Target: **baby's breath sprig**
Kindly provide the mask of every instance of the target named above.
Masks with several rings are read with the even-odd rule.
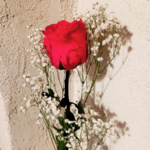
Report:
[[[78,69],[78,73],[80,79],[82,75],[82,80],[79,81],[81,81],[82,87],[81,93],[84,91],[83,87],[87,89],[84,89],[89,91],[87,92],[85,100],[84,98],[83,100],[82,94],[81,97],[83,103],[83,107],[84,107],[92,90],[98,76],[99,76],[104,72],[114,59],[117,56],[119,48],[121,44],[121,39],[119,35],[121,27],[120,23],[113,15],[109,14],[106,13],[107,4],[106,6],[101,6],[98,2],[94,4],[91,11],[86,11],[86,13],[82,14],[80,14],[74,13],[74,19],[78,19],[76,20],[82,19],[85,25],[87,33],[88,49],[89,53],[89,57],[86,63],[85,64],[85,71],[81,70],[81,76]],[[109,61],[107,61],[106,65],[102,67],[102,62],[107,60],[103,57],[105,52],[109,52],[110,53],[109,57]],[[91,83],[89,84],[87,79],[91,68],[95,68],[96,69],[92,70],[93,74]],[[83,79],[83,75],[84,73],[84,77]]]

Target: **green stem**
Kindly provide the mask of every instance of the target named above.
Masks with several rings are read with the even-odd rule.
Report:
[[[44,67],[44,71],[46,75],[47,83],[49,87],[48,73],[46,67]]]
[[[82,80],[79,73],[78,68],[76,68],[78,73],[78,75],[80,79],[80,80],[82,84]]]
[[[105,136],[106,136],[107,130],[106,130],[103,136],[97,144],[98,145],[96,145],[94,150],[96,150],[99,144],[100,145],[101,144]]]
[[[51,129],[50,128],[50,123],[48,122],[44,113],[41,109],[40,112],[42,114],[43,118],[45,124],[47,129],[48,129],[48,132],[50,136],[50,138],[52,142],[54,149],[56,150],[56,149],[55,145],[56,144],[57,146],[57,143],[53,133]],[[35,103],[37,104],[38,107],[39,105],[39,104],[35,99]],[[54,145],[54,141],[55,143]]]
[[[85,101],[83,105],[83,109],[85,105],[85,103],[86,103],[89,96],[95,83],[97,76],[97,72],[96,74],[98,64],[96,62],[96,66],[94,74],[95,76],[94,75],[93,80],[89,91],[86,97]]]
[[[83,89],[84,82],[83,79],[83,64],[82,67],[82,78],[81,85],[82,83],[81,95],[81,101],[82,101]]]
[[[86,130],[87,142],[87,148],[88,150],[88,145],[89,141],[88,136],[88,132],[86,122],[85,124]]]
[[[57,146],[57,143],[52,130],[50,128],[50,124],[48,120],[47,120],[45,115],[43,111],[41,109],[40,112],[42,114],[44,122],[48,130],[52,143],[55,149],[56,150],[54,143],[54,141]]]

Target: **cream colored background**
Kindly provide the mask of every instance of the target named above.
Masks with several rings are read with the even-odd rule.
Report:
[[[26,51],[29,48],[27,36],[29,34],[29,30],[24,27],[27,25],[31,25],[35,27],[44,27],[49,24],[55,23],[60,20],[65,19],[71,22],[72,10],[77,8],[78,12],[82,12],[88,8],[91,8],[92,4],[95,0],[44,0],[0,0],[0,150],[53,150],[46,133],[46,129],[42,126],[38,127],[35,123],[37,118],[38,112],[36,109],[30,109],[25,115],[19,112],[19,105],[22,105],[22,98],[27,95],[28,92],[21,88],[23,83],[22,75],[25,73],[31,72],[29,58]],[[150,150],[150,78],[150,74],[150,0],[97,0],[102,4],[108,3],[108,10],[109,12],[113,11],[122,24],[128,28],[132,35],[126,45],[122,47],[120,54],[113,64],[115,68],[108,68],[105,78],[97,82],[95,89],[101,96],[100,106],[104,109],[109,118],[115,118],[117,121],[117,126],[116,130],[117,134],[114,138],[115,143],[111,140],[108,140],[102,150]],[[129,45],[131,50],[128,54],[128,49]],[[76,84],[74,90],[77,86]]]
[[[108,117],[114,119],[118,120],[116,130],[120,131],[112,139],[116,141],[108,140],[102,150],[150,150],[150,1],[148,0],[97,0],[101,4],[108,4],[108,12],[114,12],[115,16],[120,20],[123,26],[127,26],[128,31],[132,33],[126,36],[128,42],[122,48],[120,51],[120,54],[113,63],[114,68],[110,68],[108,69],[105,77],[97,82],[95,89],[96,93],[99,92],[100,98],[100,106],[104,109],[106,114],[111,115]],[[92,4],[96,0],[79,0],[77,8],[78,12],[84,12],[87,8],[90,9],[92,8]],[[128,40],[131,39],[131,41]]]

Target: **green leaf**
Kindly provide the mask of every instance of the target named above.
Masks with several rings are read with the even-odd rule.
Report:
[[[77,125],[75,125],[75,129],[74,132],[78,130],[79,129],[81,128]]]
[[[56,140],[59,145],[60,140],[59,142],[58,136],[56,136]]]
[[[48,89],[49,95],[52,97],[54,97],[54,93],[52,89]]]
[[[68,150],[68,148],[67,148],[65,143],[63,142],[65,141],[60,141],[58,148],[58,150]]]
[[[68,150],[67,146],[66,148],[66,143],[63,142],[65,141],[61,141],[57,138],[59,137],[57,135],[56,138],[58,145],[57,150]]]
[[[57,132],[61,132],[63,130],[58,128],[54,126],[53,126],[54,128]]]
[[[63,126],[61,127],[65,127],[65,125],[64,118],[62,117],[58,117],[59,123]]]

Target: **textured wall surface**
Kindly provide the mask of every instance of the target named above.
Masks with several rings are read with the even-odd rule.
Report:
[[[0,150],[51,150],[53,149],[48,136],[46,130],[43,125],[39,126],[35,124],[38,117],[38,110],[34,108],[27,111],[25,115],[19,111],[19,107],[23,104],[22,98],[28,95],[28,91],[21,88],[24,81],[22,75],[26,73],[31,72],[30,60],[26,50],[30,48],[29,42],[27,36],[31,32],[25,28],[28,25],[39,28],[43,28],[48,25],[59,21],[63,19],[71,21],[72,14],[72,10],[76,9],[75,0],[0,0]]]
[[[126,36],[126,41],[120,52],[120,54],[113,63],[114,68],[109,68],[104,78],[98,81],[94,89],[99,92],[100,98],[100,107],[104,109],[106,114],[111,118],[115,118],[117,121],[117,130],[116,134],[112,139],[107,141],[105,146],[101,150],[150,150],[150,95],[149,97],[150,89],[150,19],[150,0],[97,0],[102,4],[108,3],[108,12],[114,12],[116,16],[127,29],[129,32]],[[22,105],[22,98],[28,94],[28,91],[23,90],[22,87],[23,82],[22,75],[25,73],[31,72],[30,62],[26,50],[29,49],[27,35],[29,34],[29,30],[24,27],[28,25],[43,28],[48,24],[55,23],[60,20],[65,19],[70,21],[72,16],[72,10],[76,7],[75,0],[12,0],[0,0],[0,150],[52,150],[52,146],[49,141],[45,128],[41,125],[40,127],[35,124],[37,119],[38,111],[35,109],[29,109],[25,115],[19,112],[19,105]],[[88,8],[92,8],[92,4],[96,0],[78,0],[78,12],[82,12]]]
[[[99,92],[100,105],[105,109],[105,113],[108,113],[110,118],[116,118],[118,122],[118,135],[112,140],[108,140],[106,144],[102,149],[105,150],[150,150],[150,86],[150,24],[150,1],[148,0],[97,0],[101,4],[108,4],[108,12],[114,12],[115,16],[119,19],[123,26],[127,26],[127,29],[129,33],[125,36],[126,40],[125,44],[120,51],[120,55],[117,57],[113,63],[113,68],[107,69],[106,76],[98,81],[95,87],[96,92]],[[87,8],[90,9],[92,8],[92,4],[95,0],[78,0],[78,12],[84,12]]]

